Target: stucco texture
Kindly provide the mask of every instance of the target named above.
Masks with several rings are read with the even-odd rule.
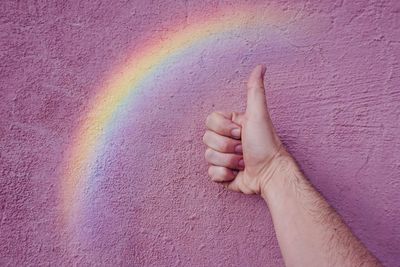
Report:
[[[386,266],[400,266],[400,59],[400,1],[193,1],[2,1],[0,7],[0,266],[117,266],[284,266],[267,207],[260,197],[229,192],[208,179],[202,141],[205,117],[214,110],[243,111],[245,100],[245,82],[252,67],[259,63],[267,64],[266,91],[271,114],[279,135],[288,149],[296,158],[307,177],[341,215],[354,232]],[[250,21],[259,19],[258,24],[252,28]]]

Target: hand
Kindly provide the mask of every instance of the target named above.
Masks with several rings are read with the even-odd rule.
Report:
[[[265,187],[269,180],[278,175],[285,168],[281,168],[283,163],[282,158],[291,158],[283,147],[279,138],[276,134],[268,112],[263,82],[265,71],[265,67],[259,64],[252,72],[248,81],[247,106],[245,113],[227,112],[214,112],[207,117],[206,124],[207,129],[203,137],[203,141],[207,146],[205,157],[210,166],[208,172],[213,181],[223,183],[228,189],[249,194],[260,194],[261,190]]]

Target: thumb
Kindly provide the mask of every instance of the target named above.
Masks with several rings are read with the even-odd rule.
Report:
[[[264,86],[264,77],[266,69],[265,65],[257,65],[253,70],[250,75],[247,85],[248,89],[247,98],[247,104],[246,113],[249,117],[264,118],[268,116],[268,113],[265,93]]]

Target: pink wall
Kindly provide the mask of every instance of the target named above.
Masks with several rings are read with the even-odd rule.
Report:
[[[387,266],[399,266],[400,258],[400,122],[400,44],[399,1],[284,1],[142,1],[82,1],[55,5],[49,2],[23,1],[0,1],[0,86],[0,265],[72,265],[221,266],[283,266],[268,209],[260,198],[228,192],[207,179],[201,139],[206,115],[214,110],[243,110],[245,97],[244,84],[251,67],[258,63],[267,63],[268,97],[273,120],[281,137],[312,182],[340,213],[356,234]],[[138,66],[126,67],[141,57],[147,62],[168,44],[177,45],[179,33],[203,25],[216,17],[218,22],[211,25],[211,30],[228,17],[245,10],[249,19],[254,9],[267,19],[254,28],[231,24],[232,31],[201,38],[185,49],[163,61],[134,91],[111,117],[108,124],[102,125],[99,113],[113,108],[98,97],[105,91],[115,94],[112,80],[119,82],[120,74],[134,76]],[[74,173],[77,165],[83,165],[85,170]],[[98,130],[100,137],[86,128]],[[194,30],[189,39],[199,36]],[[91,113],[97,107],[101,111]]]

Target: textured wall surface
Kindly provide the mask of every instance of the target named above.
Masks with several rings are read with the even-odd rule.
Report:
[[[207,179],[202,138],[205,117],[213,110],[242,110],[245,102],[245,82],[250,69],[257,63],[267,64],[267,94],[273,120],[279,134],[312,182],[338,211],[354,232],[386,266],[399,266],[400,252],[400,6],[399,1],[123,1],[57,1],[0,1],[0,265],[73,265],[216,266],[283,266],[282,260],[267,207],[259,197],[228,192]]]

